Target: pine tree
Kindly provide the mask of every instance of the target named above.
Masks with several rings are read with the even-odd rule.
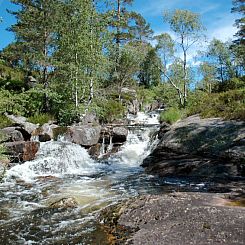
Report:
[[[31,0],[28,1],[24,0],[11,0],[11,2],[19,6],[19,10],[15,11],[8,11],[16,17],[17,23],[11,26],[10,30],[14,32],[17,44],[23,48],[19,48],[22,52],[21,54],[24,67],[29,73],[35,71],[35,74],[38,74],[38,81],[43,84],[45,90],[49,87],[51,75],[55,68],[52,60],[53,54],[55,47],[57,34],[56,32],[57,20],[56,18],[57,14],[57,10],[58,0],[37,0],[39,1]],[[44,110],[49,110],[48,96],[45,92],[45,99]]]

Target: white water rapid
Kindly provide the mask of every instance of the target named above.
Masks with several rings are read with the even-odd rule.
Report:
[[[96,227],[90,225],[99,210],[111,204],[116,203],[120,200],[143,193],[147,193],[148,189],[146,187],[151,177],[146,175],[140,165],[145,157],[150,153],[154,139],[153,134],[156,130],[156,126],[143,128],[143,124],[153,125],[158,124],[156,116],[147,116],[141,113],[137,116],[131,117],[133,124],[138,124],[138,126],[132,126],[127,137],[127,141],[118,152],[112,155],[106,160],[96,161],[91,158],[86,150],[78,145],[62,141],[52,141],[41,143],[40,149],[35,160],[24,163],[13,167],[6,172],[5,182],[0,185],[0,229],[2,232],[2,243],[8,244],[79,244],[74,242],[79,236],[81,244],[90,244],[87,240],[90,234]],[[77,207],[71,210],[52,210],[49,205],[64,198],[72,198],[77,203]]]

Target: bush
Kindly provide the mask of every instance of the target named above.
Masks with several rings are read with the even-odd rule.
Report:
[[[44,125],[42,124],[47,123],[51,120],[54,120],[53,116],[49,114],[45,113],[40,113],[42,114],[37,114],[28,118],[28,121],[32,123],[37,124]]]
[[[11,120],[4,115],[0,115],[0,129],[3,128],[8,127],[13,125],[11,124],[13,124]]]
[[[119,102],[114,100],[109,100],[101,99],[100,101],[96,100],[90,108],[89,111],[91,111],[95,112],[98,118],[101,123],[110,123],[114,121],[115,120],[123,118],[123,117],[125,114],[126,110],[124,106]]]
[[[221,117],[225,119],[236,119],[245,120],[245,89],[238,90],[231,90],[226,92],[209,94],[202,92],[198,92],[197,94],[193,94],[189,99],[190,99],[188,111],[188,115],[199,114],[204,118],[213,117]]]
[[[160,114],[160,121],[162,121],[166,122],[170,124],[172,124],[179,120],[180,118],[181,120],[181,111],[179,109],[175,108],[171,108],[166,111],[165,111]]]

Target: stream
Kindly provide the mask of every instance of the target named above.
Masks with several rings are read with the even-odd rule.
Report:
[[[175,179],[159,179],[154,176],[145,174],[140,165],[145,157],[149,154],[157,143],[155,133],[159,127],[156,116],[140,114],[136,117],[130,119],[136,123],[142,123],[146,126],[135,126],[134,124],[130,127],[126,143],[121,147],[120,151],[112,155],[106,160],[94,161],[89,155],[85,149],[78,145],[60,140],[41,143],[40,149],[35,160],[13,167],[7,171],[4,182],[0,184],[0,244],[87,244],[107,244],[105,234],[96,221],[99,211],[104,208],[128,198],[148,193],[152,194],[161,193],[187,185],[194,189],[205,188],[205,183],[194,184],[187,181]],[[76,202],[76,207],[63,208],[51,206],[55,202],[68,198]]]

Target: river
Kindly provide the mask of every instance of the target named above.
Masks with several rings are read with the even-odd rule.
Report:
[[[99,210],[128,198],[149,193],[160,193],[167,190],[163,187],[167,185],[185,185],[185,183],[170,179],[159,180],[156,176],[146,175],[140,165],[145,157],[150,153],[157,141],[155,134],[158,128],[156,117],[139,114],[137,118],[131,118],[136,123],[143,122],[146,126],[131,126],[129,132],[126,143],[121,147],[120,151],[112,155],[106,160],[95,161],[89,155],[85,149],[78,145],[67,142],[63,140],[41,143],[40,149],[35,160],[13,167],[7,171],[4,181],[0,186],[0,244],[87,244],[108,244],[104,233],[98,225],[97,218]],[[53,206],[55,202],[68,199],[75,202],[77,207],[61,208]]]

